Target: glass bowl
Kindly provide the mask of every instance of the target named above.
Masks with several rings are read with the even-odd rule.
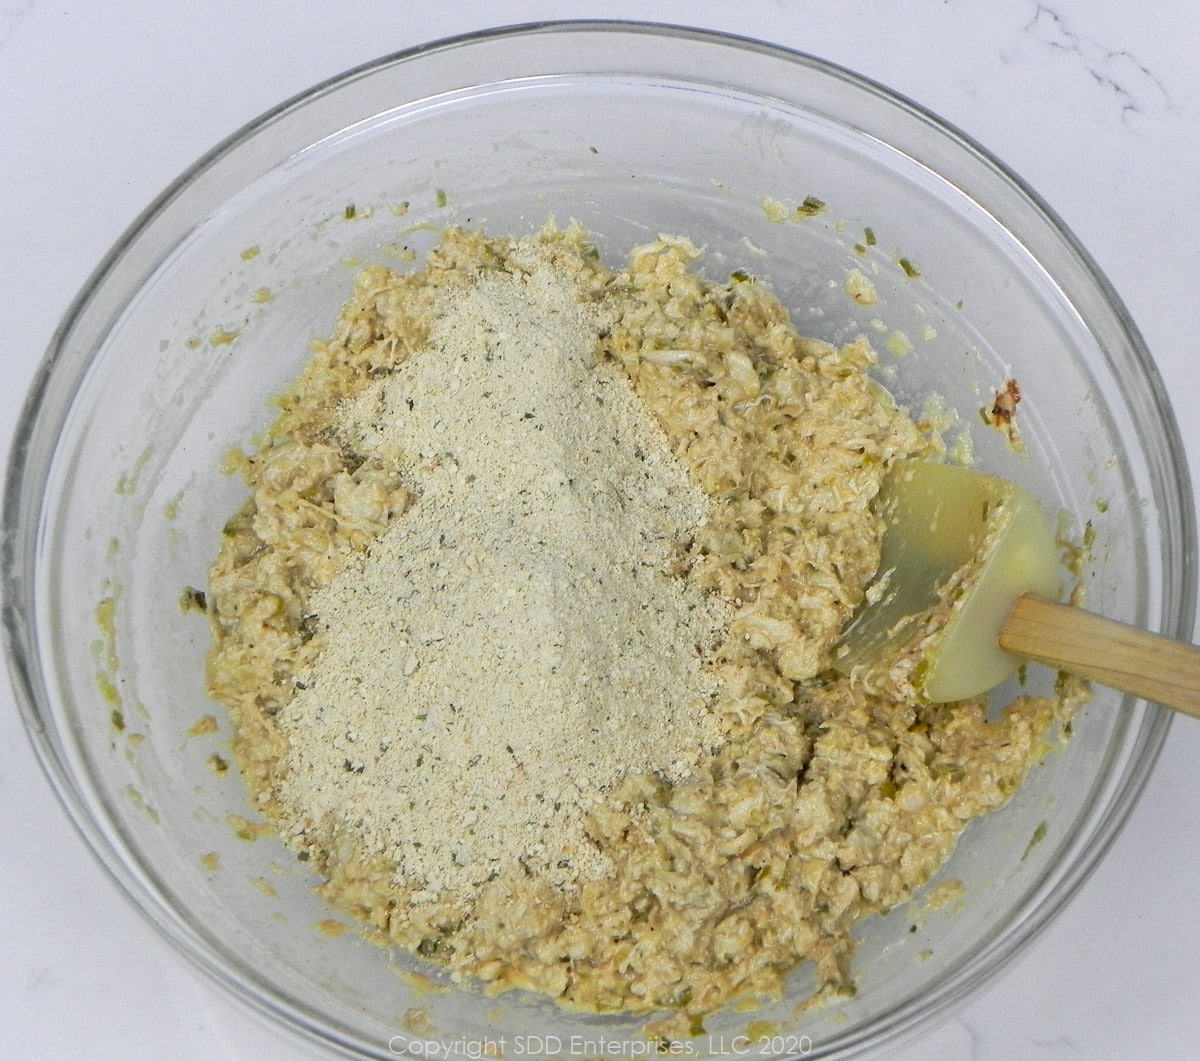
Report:
[[[646,1047],[640,1019],[572,1014],[516,991],[494,998],[446,984],[436,971],[335,930],[303,867],[262,830],[235,769],[224,770],[228,723],[204,694],[205,618],[179,606],[184,587],[202,587],[225,519],[244,499],[240,479],[217,471],[230,447],[250,444],[275,415],[269,402],[301,368],[311,339],[327,333],[361,263],[378,260],[402,269],[451,222],[514,235],[574,217],[588,227],[611,266],[658,232],[681,233],[706,249],[702,268],[717,280],[742,267],[772,285],[806,334],[836,342],[867,333],[881,352],[880,379],[908,407],[945,412],[950,441],[972,448],[980,467],[1021,481],[1056,513],[1065,532],[1094,539],[1084,575],[1090,608],[1180,638],[1193,626],[1195,529],[1180,440],[1161,384],[1135,327],[1095,265],[1048,208],[988,153],[917,106],[834,66],[762,43],[659,25],[568,23],[519,27],[434,44],[359,68],[272,111],[205,156],[148,209],[99,267],[64,319],[28,399],[8,474],[3,536],[4,632],[14,682],[33,742],[60,796],[107,870],[167,939],[246,1005],[326,1050],[373,1056],[505,1052],[510,1056],[626,1055]],[[856,996],[805,1010],[812,972],[797,969],[785,999],[757,1010],[718,1012],[682,1048],[698,1058],[752,1049],[756,1056],[846,1056],[921,1031],[977,990],[1045,926],[1097,864],[1128,814],[1162,743],[1169,719],[1161,709],[1099,689],[1065,745],[1053,751],[1004,810],[972,824],[941,877],[963,881],[962,901],[939,909],[922,900],[861,925]],[[1020,380],[1023,455],[977,416],[1010,377]],[[846,295],[844,276],[853,268],[872,279],[879,300],[862,307]]]

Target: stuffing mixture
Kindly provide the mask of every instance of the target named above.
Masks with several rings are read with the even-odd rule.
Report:
[[[812,961],[825,988],[850,990],[854,923],[903,902],[941,868],[969,820],[1005,804],[1073,707],[1072,697],[1019,699],[994,718],[986,699],[934,706],[872,694],[831,669],[838,637],[877,570],[881,527],[871,503],[894,460],[941,455],[935,432],[912,421],[868,375],[875,356],[865,338],[840,348],[799,337],[779,300],[741,271],[723,286],[700,277],[692,244],[667,236],[635,251],[624,271],[610,272],[577,226],[510,240],[451,229],[417,272],[364,268],[332,334],[316,351],[260,450],[239,460],[253,496],[227,524],[206,595],[215,638],[209,666],[210,693],[232,712],[238,761],[263,814],[322,880],[321,893],[383,944],[400,946],[495,990],[519,986],[598,1012],[670,1010],[683,1024],[734,999],[774,997],[797,964]]]

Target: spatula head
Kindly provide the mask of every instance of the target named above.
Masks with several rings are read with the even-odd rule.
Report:
[[[919,644],[920,660],[910,660],[907,670],[915,693],[929,702],[941,702],[969,698],[995,687],[1016,672],[1021,660],[998,647],[999,634],[1018,597],[1027,592],[1056,599],[1060,580],[1058,552],[1053,533],[1036,499],[1014,483],[960,467],[915,460],[896,463],[876,503],[885,523],[880,570],[865,602],[843,635],[835,666],[848,675],[884,666]]]

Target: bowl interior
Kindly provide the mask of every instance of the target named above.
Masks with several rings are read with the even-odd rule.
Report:
[[[228,758],[226,719],[204,696],[205,618],[179,607],[184,587],[203,588],[223,523],[245,497],[240,480],[217,471],[231,446],[248,446],[274,416],[270,401],[301,368],[311,340],[328,332],[362,262],[412,268],[449,222],[512,235],[575,218],[589,228],[610,266],[659,232],[682,234],[705,248],[703,271],[720,280],[739,267],[761,278],[791,307],[800,332],[836,342],[867,333],[880,351],[879,380],[916,413],[944,416],[949,441],[971,448],[982,468],[1019,480],[1057,514],[1070,537],[1095,536],[1084,576],[1090,608],[1153,629],[1190,630],[1192,598],[1180,575],[1193,530],[1173,423],[1146,370],[1138,338],[1082,255],[1049,215],[982,154],[919,111],[837,70],[765,47],[658,28],[574,26],[501,34],[429,49],[357,72],[275,113],[216,152],[162,199],[103,268],[59,336],[53,372],[28,420],[8,518],[18,520],[6,617],[44,758],[101,857],[162,929],[239,995],[326,1041],[389,1057],[433,1032],[484,1040],[543,1035],[547,1054],[573,1036],[638,1037],[641,1020],[571,1015],[517,993],[491,999],[447,986],[436,969],[338,933],[302,865],[253,827],[258,819]],[[1012,954],[1081,879],[1110,838],[1156,751],[1165,726],[1158,712],[1099,689],[1067,745],[1052,752],[1005,811],[973,824],[943,876],[964,882],[963,901],[937,910],[915,903],[862,925],[858,995],[838,1005],[804,1012],[791,997],[757,1011],[714,1014],[693,1046],[701,1057],[750,1028],[809,1037],[810,1057],[856,1049],[906,1030],[960,998]],[[1010,376],[1020,380],[1022,455],[977,415]],[[844,289],[853,268],[874,282],[877,304],[860,307]],[[795,976],[797,998],[811,978],[802,968]],[[810,195],[824,207],[796,212]]]

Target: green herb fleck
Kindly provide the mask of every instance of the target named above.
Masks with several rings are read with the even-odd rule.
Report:
[[[826,203],[813,195],[808,195],[796,209],[796,216],[802,218],[812,217],[821,213],[826,207]]]
[[[1046,837],[1048,830],[1048,823],[1044,820],[1037,825],[1027,846],[1020,860],[1023,862],[1037,845]]]
[[[1060,699],[1065,696],[1069,688],[1071,679],[1070,674],[1064,671],[1057,671],[1054,687],[1056,694]]]
[[[899,264],[906,276],[910,279],[915,279],[920,277],[921,273],[917,266],[908,258],[900,258]]]
[[[204,591],[188,586],[182,591],[179,603],[180,612],[196,611],[203,612],[207,611],[207,599]]]

